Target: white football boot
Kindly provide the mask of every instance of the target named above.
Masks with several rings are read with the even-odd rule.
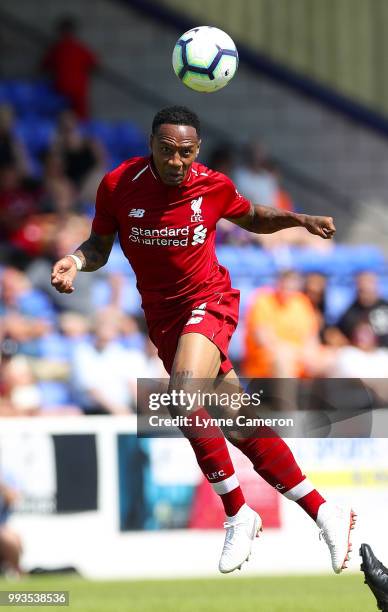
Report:
[[[319,508],[316,522],[320,530],[320,536],[326,543],[330,552],[333,569],[335,573],[339,574],[342,570],[347,568],[347,563],[350,558],[350,553],[352,549],[351,538],[351,531],[354,527],[356,520],[356,515],[350,507],[343,508],[328,502],[324,502]]]
[[[226,530],[226,534],[223,549],[219,563],[219,570],[223,573],[228,573],[233,571],[238,568],[241,569],[242,564],[249,559],[254,538],[259,536],[259,534],[262,529],[262,521],[260,516],[245,503],[240,509],[237,514],[232,517],[228,517],[224,524]]]

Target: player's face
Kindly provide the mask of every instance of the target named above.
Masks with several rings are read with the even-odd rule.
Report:
[[[169,186],[179,186],[184,180],[188,172],[191,165],[195,160],[199,152],[200,142],[195,128],[191,126],[164,124],[160,126],[155,134],[151,135],[150,144],[154,163],[157,171],[162,181]]]

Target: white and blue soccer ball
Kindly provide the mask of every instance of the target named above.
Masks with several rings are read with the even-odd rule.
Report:
[[[178,39],[173,50],[172,61],[175,74],[189,88],[199,92],[211,93],[225,87],[233,77],[238,67],[238,53],[235,45],[230,36],[220,29],[209,26],[200,26],[187,31]]]

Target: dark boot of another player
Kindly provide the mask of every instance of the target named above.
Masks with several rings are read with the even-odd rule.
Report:
[[[364,572],[365,578],[365,582],[369,587],[376,598],[377,602],[378,608],[384,612],[388,612],[388,570],[375,556],[371,548],[368,544],[361,544],[360,550],[360,554],[362,558],[361,570]]]

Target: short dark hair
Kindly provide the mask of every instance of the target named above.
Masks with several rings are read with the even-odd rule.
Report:
[[[155,134],[160,125],[166,124],[181,125],[187,125],[195,128],[199,137],[200,135],[200,121],[197,115],[187,107],[177,105],[175,106],[167,107],[160,110],[155,116],[152,123],[152,134]]]

